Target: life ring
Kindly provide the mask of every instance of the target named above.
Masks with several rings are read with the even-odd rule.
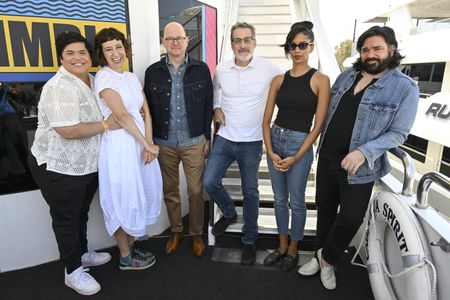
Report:
[[[373,197],[369,210],[369,222],[366,239],[367,268],[374,298],[379,300],[394,299],[423,300],[436,298],[436,272],[432,262],[431,256],[427,241],[421,228],[420,224],[404,199],[394,193],[382,191]],[[401,256],[402,261],[398,260]]]

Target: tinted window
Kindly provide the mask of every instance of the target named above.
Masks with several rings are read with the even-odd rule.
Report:
[[[30,175],[27,163],[27,158],[29,151],[34,139],[34,135],[37,125],[37,105],[43,83],[1,83],[0,92],[0,194],[4,194],[21,192],[37,188]]]

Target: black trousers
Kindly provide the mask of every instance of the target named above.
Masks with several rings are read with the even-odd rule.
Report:
[[[322,253],[322,257],[328,262],[336,265],[339,259],[346,249],[362,223],[370,198],[374,182],[363,184],[348,184],[347,179],[347,172],[340,167],[340,162],[335,161],[331,161],[323,157],[319,157],[317,170],[316,187],[317,223],[317,229],[316,250],[323,248]]]
[[[60,253],[60,257],[67,269],[68,274],[81,266],[81,257],[83,253],[87,252],[87,233],[88,211],[94,195],[98,187],[98,172],[80,176],[74,176],[62,174],[46,170],[46,164],[38,166],[35,157],[30,153],[28,160],[29,165],[33,178],[38,185],[45,200],[50,208],[50,214],[52,218],[52,226]]]

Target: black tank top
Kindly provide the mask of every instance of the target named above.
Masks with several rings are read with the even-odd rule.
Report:
[[[289,70],[285,73],[283,82],[279,90],[276,100],[276,104],[279,110],[275,122],[275,124],[283,128],[301,132],[309,133],[312,125],[312,121],[316,110],[317,102],[317,97],[312,90],[310,82],[313,75],[317,70],[312,67],[308,72],[301,76],[297,77],[291,77]]]

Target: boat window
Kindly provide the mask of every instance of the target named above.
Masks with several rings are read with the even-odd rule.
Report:
[[[411,134],[410,134],[404,144],[400,147],[404,150],[414,159],[419,161],[423,163],[425,162],[427,149],[428,145],[428,141],[424,139]]]
[[[29,151],[34,139],[34,135],[37,125],[37,105],[43,83],[10,83],[4,82],[0,84],[0,189],[0,195],[21,192],[36,189],[38,188],[32,179],[27,164],[27,158]]]
[[[440,168],[439,172],[445,175],[450,177],[450,148],[448,147],[444,147],[443,152]]]
[[[426,97],[434,94],[441,91],[442,83],[444,74],[445,66],[445,62],[437,62],[435,63],[409,64],[403,65],[401,71],[412,78],[418,83],[420,90],[421,95]]]

